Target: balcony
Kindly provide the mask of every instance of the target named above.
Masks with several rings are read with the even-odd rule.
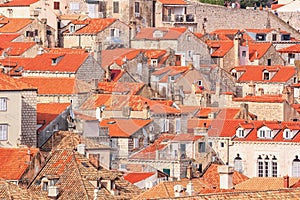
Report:
[[[195,20],[194,15],[190,14],[175,15],[173,14],[171,15],[164,15],[163,18],[163,22],[168,22],[185,23],[196,23]]]

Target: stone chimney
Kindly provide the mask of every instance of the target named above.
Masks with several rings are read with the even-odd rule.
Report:
[[[26,158],[26,162],[29,163],[31,162],[32,158],[32,154],[30,148],[28,148]]]
[[[283,177],[284,179],[284,188],[289,188],[290,187],[289,184],[289,176],[287,175]]]
[[[175,197],[182,197],[183,195],[183,186],[181,185],[175,185],[174,188],[174,193]]]
[[[91,85],[92,89],[93,94],[94,93],[98,93],[99,90],[98,85],[99,80],[97,79],[92,79],[92,84],[91,82],[92,86]]]
[[[294,88],[290,86],[285,86],[283,90],[282,94],[285,100],[290,104],[294,104]]]
[[[190,163],[187,167],[187,179],[191,180],[193,177],[192,166]]]
[[[234,48],[233,46],[234,50],[234,66],[239,66],[239,49],[242,37],[242,34],[239,30],[238,33],[237,32],[234,38]]]
[[[255,89],[256,85],[255,85],[254,81],[251,80],[249,84],[250,92],[251,95],[255,96],[256,90]]]
[[[86,145],[84,144],[78,144],[77,146],[77,150],[79,154],[84,155],[85,155],[86,147]]]
[[[194,187],[192,182],[191,181],[187,184],[186,188],[186,192],[188,196],[190,196],[194,195]]]
[[[234,173],[233,167],[226,165],[222,165],[218,167],[218,171],[220,178],[220,189],[232,189],[233,187],[233,179],[232,181],[233,175],[233,171]]]

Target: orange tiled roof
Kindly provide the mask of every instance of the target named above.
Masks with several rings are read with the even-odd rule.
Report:
[[[103,119],[100,123],[100,127],[108,127],[110,137],[125,137],[125,138],[129,137],[151,122],[152,122],[152,120],[132,119]]]
[[[194,35],[200,39],[201,38],[205,35],[201,33],[194,33]]]
[[[21,77],[20,80],[33,86],[37,88],[38,88],[38,94],[50,94],[59,95],[63,94],[65,95],[70,94],[74,94],[78,93],[81,88],[77,88],[79,87],[85,85],[86,87],[82,89],[85,89],[86,91],[90,91],[89,90],[88,84],[74,78],[64,78],[48,77],[50,78],[44,77]],[[80,86],[77,85],[80,84]]]
[[[39,1],[40,0],[11,0],[5,3],[0,4],[0,7],[19,7],[30,6],[30,5],[35,3]]]
[[[0,24],[4,24],[4,25],[0,27],[0,33],[15,33],[19,31],[27,26],[33,22],[33,19],[25,18],[6,18],[2,16],[1,16],[0,20]]]
[[[114,63],[118,64],[120,67],[123,63],[124,65],[124,62],[125,56],[127,61],[130,60],[134,59],[136,57],[140,54],[142,50],[137,49],[123,48],[115,48],[117,49],[107,50],[103,50],[102,53],[102,67],[104,67],[104,68],[113,64]]]
[[[187,3],[183,0],[159,0],[159,2],[163,3],[161,4],[172,5],[186,5]]]
[[[216,41],[209,40],[211,41],[207,41],[207,43],[210,47],[217,48],[211,55],[213,57],[222,57],[226,55],[233,47],[233,43],[231,40],[227,40],[223,41],[222,40]]]
[[[161,134],[158,139],[155,140],[153,144],[151,144],[145,148],[135,154],[131,155],[130,158],[133,159],[148,159],[152,160],[155,159],[156,155],[156,151],[164,149],[168,144],[167,142],[173,139],[176,136],[173,134],[168,134],[164,133],[166,134]]]
[[[91,96],[81,107],[81,109],[93,110],[102,105],[106,106],[105,110],[122,110],[124,106],[130,106],[132,110],[137,111],[141,111],[144,107],[146,101],[150,108],[151,112],[158,114],[164,114],[168,113],[179,114],[180,110],[156,101],[148,99],[144,97],[136,95],[123,95],[101,94],[96,94],[98,95]]]
[[[280,189],[284,189],[284,178],[282,177],[254,177],[240,183],[236,185],[235,188],[239,190],[256,191],[273,190]],[[296,182],[300,180],[300,178],[296,177],[289,177],[289,184],[292,185],[296,183]]]
[[[244,73],[239,77],[238,82],[248,82],[252,81],[257,82],[286,82],[292,78],[295,75],[296,71],[295,67],[291,66],[261,66],[263,65],[255,66],[248,65],[246,66],[241,66],[235,67],[236,71],[244,71]],[[275,72],[275,75],[269,80],[264,80],[263,77],[263,72],[264,70],[268,70],[270,72]]]
[[[142,83],[135,83],[123,82],[125,83],[117,82],[99,82],[98,84],[98,88],[106,93],[113,93],[128,94],[132,94],[134,95],[141,90],[141,88],[146,84]]]
[[[166,54],[167,52],[166,50],[154,49],[153,50],[151,49],[147,50],[143,50],[146,57],[150,59],[153,59],[158,58]]]
[[[0,178],[7,180],[20,180],[29,167],[27,153],[28,155],[28,149],[26,148],[0,148],[0,161],[1,159],[0,166]],[[30,148],[30,152],[32,157],[35,157],[40,149],[34,148]]]
[[[0,41],[3,42],[10,42],[15,39],[19,37],[20,35],[21,34],[13,33],[9,33],[7,34],[4,33],[0,34]]]
[[[36,45],[36,43],[34,42],[0,42],[0,48],[1,46],[0,54],[1,54],[5,51],[10,56],[20,56],[29,49]],[[8,52],[7,49],[10,48],[10,49]]]
[[[1,73],[0,74],[0,91],[15,90],[34,90],[38,89],[24,82],[17,79],[11,77],[5,74]]]
[[[203,172],[202,178],[213,187],[215,187],[219,188],[220,186],[220,176],[218,172],[218,167],[222,165],[216,164],[210,164],[209,166],[204,173]],[[236,185],[245,181],[249,179],[249,178],[241,173],[234,171],[232,181],[233,181],[233,185]]]
[[[38,131],[41,131],[52,121],[60,114],[66,110],[69,105],[70,107],[70,103],[38,103],[37,106],[37,123],[42,125],[42,127],[40,127]]]
[[[270,42],[256,42],[258,43],[253,42],[249,42],[248,44],[249,48],[249,58],[252,63],[255,59],[259,59],[263,57],[268,50],[272,45]]]
[[[277,50],[279,53],[300,53],[300,44],[298,44],[290,46]]]
[[[177,40],[186,30],[187,32],[187,28],[170,28],[160,27],[157,27],[153,28],[141,28],[139,33],[137,33],[135,39],[139,40],[140,39],[157,40],[157,39],[162,40]],[[163,32],[164,34],[162,38],[154,38],[153,35],[154,31],[157,31],[155,30],[159,30]]]
[[[81,28],[73,33],[71,34],[94,34],[98,33],[102,31],[114,23],[114,22],[118,20],[114,18],[88,18],[90,19],[80,20],[75,20],[71,22],[74,24],[81,24],[86,25]],[[64,32],[67,33],[69,33],[69,31]]]
[[[269,33],[275,29],[246,29],[247,32],[262,33],[266,33],[264,34]]]
[[[285,6],[285,4],[272,4],[271,7],[272,10],[275,10],[283,6]]]
[[[133,173],[129,173],[124,176],[124,179],[128,181],[133,184],[139,182],[148,178],[154,175],[156,173],[154,172],[131,172]]]
[[[178,134],[171,140],[174,141],[190,141],[190,142],[198,140],[204,137],[205,136],[191,134],[185,133],[181,133],[183,134]]]
[[[88,57],[90,55],[87,53],[80,53],[76,54],[72,53],[48,53],[46,52],[33,58],[7,58],[0,61],[1,62],[13,62],[18,63],[18,66],[14,69],[16,69],[21,66],[23,67],[23,71],[28,71],[26,70],[34,71],[38,71],[59,72],[64,72],[75,73]],[[52,63],[54,59],[57,59],[57,64],[52,64]]]
[[[285,99],[281,96],[283,95],[267,95],[257,96],[253,96],[247,95],[247,96],[239,98],[234,98],[233,101],[251,102],[255,102],[272,103],[281,103],[285,101]]]

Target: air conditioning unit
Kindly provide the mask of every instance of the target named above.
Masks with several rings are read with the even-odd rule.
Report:
[[[140,17],[140,13],[135,13],[135,17]]]

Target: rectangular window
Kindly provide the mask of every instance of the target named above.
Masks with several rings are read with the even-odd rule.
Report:
[[[246,51],[242,51],[242,57],[246,57]]]
[[[119,2],[115,1],[113,3],[113,13],[119,13]]]
[[[133,141],[133,146],[134,150],[135,148],[139,148],[139,139],[138,138],[134,138]]]
[[[70,10],[74,10],[73,11],[81,9],[80,8],[80,4],[78,3],[73,3],[75,2],[71,3],[70,4]]]
[[[119,37],[120,36],[120,32],[119,29],[113,28],[111,29],[110,30],[110,36],[113,37]]]
[[[205,142],[199,142],[198,145],[198,151],[199,153],[203,153],[206,152],[205,146]]]
[[[181,119],[175,119],[176,131],[176,133],[180,133],[181,131]]]
[[[34,34],[34,36],[38,36],[38,31],[39,30],[35,29]]]
[[[258,161],[258,177],[263,177],[263,161]]]
[[[55,10],[59,10],[60,8],[60,2],[54,2],[54,8]]]
[[[4,141],[8,139],[8,125],[6,124],[0,124],[0,141]]]
[[[277,39],[277,34],[272,34],[272,41],[276,41]]]
[[[271,59],[267,59],[267,65],[270,66],[271,66],[272,62],[271,64]]]
[[[265,161],[265,177],[269,177],[269,162],[267,161]]]
[[[272,177],[277,177],[277,162],[272,162]]]
[[[224,142],[220,142],[220,146],[222,149],[225,145]]]
[[[7,111],[7,98],[0,98],[0,111]]]
[[[140,3],[139,2],[135,2],[135,13],[140,13]]]
[[[161,119],[161,132],[168,132],[169,130],[169,120],[167,119]]]

